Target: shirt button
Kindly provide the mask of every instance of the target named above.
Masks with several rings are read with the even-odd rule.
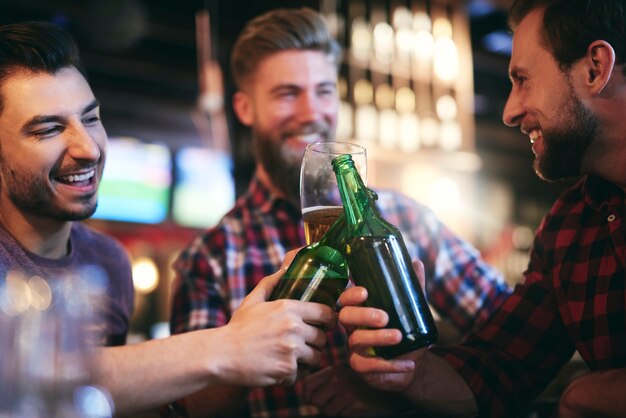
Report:
[[[608,222],[613,222],[616,218],[617,217],[613,214],[610,214],[607,218]]]

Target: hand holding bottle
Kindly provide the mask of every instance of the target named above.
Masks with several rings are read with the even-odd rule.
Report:
[[[368,293],[364,287],[356,286],[343,292],[339,300],[342,309],[339,313],[339,321],[349,334],[349,361],[352,368],[369,384],[377,389],[399,391],[406,389],[413,382],[416,365],[426,352],[426,348],[421,348],[392,359],[388,360],[372,355],[372,348],[392,346],[399,343],[402,339],[402,333],[396,329],[384,328],[387,326],[389,317],[386,312],[380,309],[363,306],[367,299]],[[423,289],[424,286],[424,274],[423,263],[414,260],[413,267]]]
[[[266,301],[276,284],[295,255],[295,251],[291,251],[286,257],[282,267],[278,272],[263,279],[257,286],[244,300],[227,325],[217,329],[222,335],[216,337],[225,355],[221,365],[225,379],[224,383],[248,386],[261,386],[277,384],[292,384],[297,376],[299,364],[314,367],[318,365],[321,356],[320,350],[326,343],[326,334],[320,327],[327,329],[335,326],[336,316],[331,308],[322,304],[289,300]]]

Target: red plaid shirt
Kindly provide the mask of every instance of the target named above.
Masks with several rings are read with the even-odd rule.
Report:
[[[279,267],[287,250],[305,245],[301,212],[286,201],[271,194],[257,179],[253,179],[247,193],[239,198],[234,208],[213,228],[203,233],[181,255],[174,265],[177,272],[171,322],[172,333],[178,333],[226,324],[243,299],[263,277],[275,272]],[[401,230],[412,258],[423,260],[426,272],[428,300],[441,316],[451,320],[461,332],[469,331],[478,321],[486,318],[508,296],[509,291],[498,273],[483,263],[475,249],[455,236],[440,223],[430,210],[399,194],[380,191],[378,202],[382,215]],[[319,416],[318,409],[303,402],[302,395],[302,383],[298,382],[292,387],[278,386],[251,390],[248,402],[249,415],[255,417],[286,417]],[[329,343],[323,353],[320,366],[347,363],[346,336],[338,330],[329,333]]]
[[[623,190],[604,180],[589,176],[562,194],[538,229],[524,283],[516,288],[513,294],[481,329],[459,346],[448,348],[431,347],[432,351],[442,356],[463,375],[474,393],[482,416],[503,417],[513,416],[519,407],[539,394],[577,350],[592,371],[626,367],[626,261],[625,194]]]

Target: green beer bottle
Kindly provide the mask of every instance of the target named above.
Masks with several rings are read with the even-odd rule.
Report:
[[[342,213],[320,240],[305,247],[299,251],[270,296],[270,300],[281,299],[294,299],[322,303],[334,307],[341,293],[347,285],[349,278],[348,266],[342,252],[345,247],[346,231],[347,233],[345,214]]]
[[[346,154],[333,159],[332,164],[336,175],[347,224],[348,236],[346,241],[345,254],[354,283],[364,287],[368,290],[367,306],[385,310],[389,316],[388,327],[398,329],[402,332],[403,338],[401,342],[394,346],[376,348],[376,354],[386,358],[391,358],[435,342],[438,337],[437,328],[416,275],[412,267],[412,263],[401,234],[397,228],[382,218],[375,204],[374,194],[366,187],[357,171],[350,155]]]

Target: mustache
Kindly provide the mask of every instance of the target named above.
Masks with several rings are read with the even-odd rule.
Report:
[[[329,138],[330,134],[330,126],[326,123],[322,121],[318,122],[314,122],[297,128],[291,129],[287,129],[285,132],[285,136],[303,136],[311,134],[319,134],[325,137],[325,138]]]

